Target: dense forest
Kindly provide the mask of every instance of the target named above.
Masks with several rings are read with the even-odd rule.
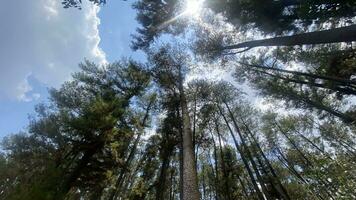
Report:
[[[142,63],[130,58],[102,65],[86,60],[80,64],[80,70],[58,88],[49,89],[50,100],[35,107],[36,114],[30,117],[28,127],[25,131],[5,137],[1,143],[0,160],[0,199],[17,200],[85,199],[92,200],[134,200],[145,199],[168,200],[180,199],[184,200],[287,199],[316,199],[321,200],[356,199],[356,51],[354,47],[356,40],[356,0],[136,0],[132,6],[137,12],[137,20],[140,25],[132,39],[132,49],[145,52],[148,61]],[[82,0],[61,0],[64,9],[75,9],[81,13]],[[99,6],[111,6],[104,0],[88,0]]]

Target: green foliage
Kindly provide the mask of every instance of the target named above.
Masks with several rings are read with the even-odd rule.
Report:
[[[241,56],[223,56],[221,51],[238,36],[249,37],[250,31],[256,29],[261,33],[277,35],[324,29],[325,24],[333,27],[348,24],[355,14],[355,2],[350,0],[313,1],[309,0],[248,0],[224,1],[208,0],[204,2],[204,7],[212,9],[215,13],[205,10],[202,16],[214,19],[199,19],[194,31],[185,21],[175,17],[181,13],[185,2],[174,0],[161,1],[139,0],[132,5],[137,12],[137,19],[141,26],[134,37],[133,49],[144,49],[148,56],[148,63],[144,65],[131,60],[126,60],[102,66],[86,61],[80,65],[81,70],[73,75],[73,79],[64,83],[59,89],[50,89],[50,103],[36,106],[36,115],[32,116],[27,130],[5,138],[2,143],[3,151],[0,155],[0,199],[100,199],[104,200],[125,199],[133,200],[146,199],[179,199],[183,195],[206,199],[355,199],[356,176],[355,169],[355,107],[346,100],[356,94],[355,73],[355,52],[351,45],[333,44],[305,47],[281,47],[259,51]],[[207,64],[226,66],[232,64],[236,67],[232,79],[227,82],[198,79],[185,83],[192,66]],[[273,110],[261,111],[251,98],[241,91],[241,83],[249,83],[242,89],[253,87],[259,95],[273,104],[280,102],[284,103],[284,112]],[[151,45],[163,34],[187,34],[196,40],[195,49],[188,45]],[[63,6],[80,8],[82,0],[62,0]],[[88,0],[98,5],[106,4],[106,0]],[[199,53],[207,55],[210,60],[198,60]],[[223,20],[233,23],[234,27],[224,24]],[[228,34],[224,34],[226,27],[230,27]]]
[[[258,29],[266,33],[273,33],[280,34],[286,31],[302,31],[307,27],[312,24],[320,25],[326,22],[332,23],[342,19],[346,19],[350,20],[354,15],[356,7],[356,3],[351,0],[333,0],[329,1],[313,0],[251,0],[242,0],[230,1],[226,0],[222,1],[214,0],[207,0],[206,5],[217,13],[222,13],[227,19],[231,23],[242,28],[242,30],[246,31],[253,27]]]

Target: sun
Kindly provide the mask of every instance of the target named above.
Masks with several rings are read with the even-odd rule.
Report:
[[[162,29],[166,27],[170,24],[183,17],[188,17],[196,19],[200,17],[200,13],[203,5],[204,0],[185,0],[185,5],[183,11],[174,17],[164,22],[157,27],[157,29]]]
[[[204,0],[186,0],[186,4],[184,12],[185,15],[192,16],[197,16],[195,17],[199,16],[200,12],[202,8],[202,5]]]

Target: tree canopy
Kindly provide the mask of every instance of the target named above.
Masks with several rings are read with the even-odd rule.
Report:
[[[87,60],[80,64],[80,70],[59,88],[50,90],[49,102],[35,107],[36,114],[30,118],[28,128],[24,131],[4,138],[0,155],[0,199],[68,199],[137,200],[141,199],[174,200],[220,199],[224,200],[245,199],[271,200],[278,199],[356,199],[356,142],[355,138],[356,114],[355,96],[356,92],[356,56],[354,47],[356,32],[355,26],[356,2],[351,0],[277,0],[271,1],[249,0],[224,1],[210,0],[199,2],[200,13],[194,17],[187,10],[188,1],[168,0],[164,1],[138,0],[131,5],[137,12],[137,20],[141,25],[133,38],[133,50],[143,49],[147,56],[147,63],[139,63],[130,59],[100,66]],[[80,8],[82,0],[62,0],[64,8]],[[105,4],[106,0],[88,0],[99,6]],[[161,37],[168,34],[174,38],[174,42],[167,41]],[[214,70],[221,72],[216,77]]]

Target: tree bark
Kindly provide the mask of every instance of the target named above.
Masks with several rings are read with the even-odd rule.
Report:
[[[198,183],[196,167],[195,160],[194,149],[192,139],[192,133],[191,126],[186,97],[184,91],[182,73],[180,68],[179,81],[179,88],[180,98],[182,117],[182,122],[183,130],[182,134],[183,152],[183,189],[182,193],[183,199],[181,200],[200,200],[200,195],[198,187]]]
[[[221,49],[226,50],[244,48],[251,48],[263,46],[288,46],[303,45],[326,44],[330,43],[349,42],[356,41],[356,25],[351,25],[349,26],[320,31],[298,34],[290,36],[284,36],[272,38],[251,41],[239,43],[234,45],[225,46]]]

